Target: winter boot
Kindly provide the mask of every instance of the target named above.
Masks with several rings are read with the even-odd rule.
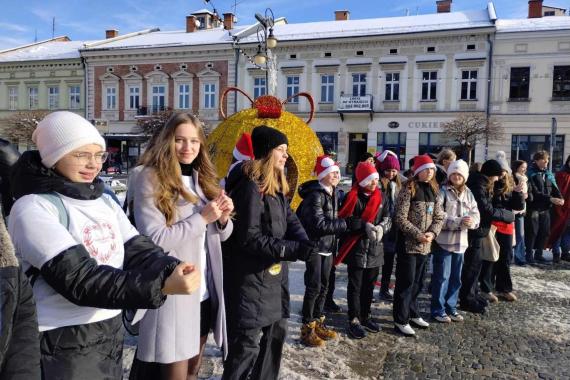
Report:
[[[545,263],[549,261],[545,259],[541,250],[536,250],[534,256],[534,261],[540,263]]]
[[[321,347],[325,345],[325,343],[315,332],[316,325],[317,321],[313,321],[302,325],[301,330],[301,342],[305,345],[311,347]]]
[[[552,252],[553,256],[553,263],[559,263],[561,258],[561,252],[559,251],[554,251]]]
[[[338,337],[337,333],[333,330],[327,327],[325,323],[325,316],[321,316],[316,322],[315,331],[316,335],[323,340],[327,341],[328,340],[336,339]]]
[[[527,253],[525,259],[526,257],[526,263],[529,264],[533,264],[535,263],[534,258],[532,253]]]

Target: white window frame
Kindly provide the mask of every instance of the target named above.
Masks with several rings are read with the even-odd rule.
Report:
[[[367,77],[366,73],[352,73],[352,96],[364,96],[366,95],[367,87]],[[355,93],[355,89],[357,90]]]
[[[77,85],[73,85],[68,87],[68,93],[69,109],[80,109],[81,107],[81,86]],[[77,91],[74,90],[77,89]]]
[[[422,101],[437,101],[437,96],[438,70],[422,70],[422,76],[420,96]],[[423,95],[423,90],[424,84],[427,84],[427,89],[428,89],[426,99]],[[435,84],[434,89],[435,93],[432,99],[432,85]],[[424,79],[424,74],[428,72],[428,79]],[[435,73],[435,78],[431,78],[433,73]]]
[[[33,87],[28,87],[28,108],[32,110],[34,109],[38,109],[39,103],[39,88],[36,86],[31,86]]]
[[[151,99],[150,110],[151,114],[158,113],[158,112],[166,110],[167,104],[167,86],[164,84],[155,84],[151,86],[151,91],[150,95]],[[162,105],[160,101],[160,100],[162,99]]]
[[[128,91],[128,96],[127,109],[132,110],[138,110],[141,106],[141,86],[137,85],[129,85],[128,87],[127,85]]]
[[[385,91],[386,89],[385,98],[386,101],[400,101],[400,79],[401,77],[400,72],[387,72],[385,75],[386,79],[386,82]],[[396,87],[397,84],[398,90],[396,93],[397,96],[394,96],[395,94],[394,88]]]
[[[59,97],[60,93],[59,90],[59,86],[50,86],[47,88],[48,98],[48,109],[51,110],[55,110],[59,108]]]
[[[192,89],[192,84],[188,82],[182,82],[176,84],[177,92],[177,101],[178,109],[192,109],[192,101],[191,97]]]
[[[105,106],[104,110],[117,110],[117,87],[115,86],[106,86],[105,89],[105,100],[104,104]]]
[[[466,69],[461,71],[461,78],[460,95],[460,100],[477,100],[477,94],[478,70],[474,69]],[[464,82],[467,84],[467,91],[465,99],[462,95]],[[470,97],[472,86],[475,86],[475,97],[473,98]],[[468,74],[468,79],[463,79],[463,75],[466,71]],[[472,73],[475,72],[475,78],[472,78]]]
[[[216,100],[217,87],[217,83],[210,81],[203,83],[203,108],[206,109],[214,109],[217,107]]]
[[[298,75],[289,75],[287,76],[286,77],[286,99],[287,99],[291,96],[299,93],[300,89],[300,76]],[[294,104],[298,104],[299,102],[299,97],[296,97],[291,99],[288,103]]]
[[[8,86],[8,109],[11,110],[17,110],[18,108],[18,86]]]
[[[267,80],[265,76],[257,76],[253,78],[253,95],[254,100],[261,96],[263,96],[267,94],[266,92],[267,88]]]
[[[335,79],[335,74],[320,74],[320,103],[334,103]],[[324,83],[323,81],[326,77],[327,79]]]

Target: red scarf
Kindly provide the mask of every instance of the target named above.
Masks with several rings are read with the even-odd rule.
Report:
[[[360,217],[364,223],[373,223],[379,211],[382,201],[382,196],[378,187],[371,193],[368,203]],[[346,196],[345,201],[338,215],[339,218],[344,218],[352,216],[358,199],[358,185],[354,185]],[[338,254],[335,259],[334,264],[336,266],[342,262],[357,242],[363,235],[363,233],[352,233],[345,241],[340,248]]]

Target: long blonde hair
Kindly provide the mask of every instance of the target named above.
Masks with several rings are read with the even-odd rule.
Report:
[[[181,198],[193,204],[198,203],[198,197],[187,191],[182,181],[182,174],[179,162],[176,155],[175,144],[175,135],[178,126],[185,123],[193,124],[197,130],[200,143],[200,150],[192,164],[194,169],[198,172],[198,183],[204,194],[208,200],[215,199],[221,192],[215,168],[208,154],[205,135],[202,124],[198,118],[188,113],[181,112],[173,114],[157,136],[155,141],[144,153],[140,161],[142,165],[154,169],[155,181],[155,191],[154,195],[156,207],[164,214],[168,226],[173,225],[176,215],[176,202]]]
[[[412,199],[415,195],[416,191],[418,182],[419,182],[416,176],[414,176],[406,182],[405,186],[409,189]],[[439,186],[436,179],[434,174],[430,181],[429,180],[429,184],[436,197],[439,192]]]
[[[284,171],[275,168],[275,159],[271,151],[267,156],[260,159],[256,159],[252,161],[248,161],[243,164],[243,171],[247,177],[248,177],[258,185],[260,192],[268,195],[275,196],[279,191],[285,195],[289,192],[289,186]]]

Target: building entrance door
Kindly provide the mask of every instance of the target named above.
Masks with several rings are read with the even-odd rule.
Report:
[[[353,171],[360,158],[367,150],[367,142],[365,133],[349,133],[349,158],[347,166],[347,174],[352,174]]]

